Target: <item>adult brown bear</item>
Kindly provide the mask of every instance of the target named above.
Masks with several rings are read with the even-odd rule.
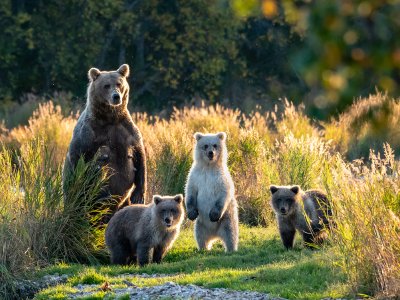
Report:
[[[107,165],[112,173],[102,196],[115,196],[117,201],[109,205],[111,214],[105,221],[120,208],[131,203],[143,203],[146,189],[146,157],[141,133],[133,121],[127,107],[129,99],[129,85],[126,79],[129,75],[129,65],[123,64],[115,71],[101,71],[93,67],[88,71],[89,82],[86,107],[78,119],[68,151],[64,166],[64,192],[67,174],[73,171],[80,157],[83,156],[86,161],[92,160],[97,153],[100,165]],[[69,201],[67,191],[65,201]]]

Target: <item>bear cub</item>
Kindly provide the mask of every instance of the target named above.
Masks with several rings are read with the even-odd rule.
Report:
[[[199,249],[211,249],[213,243],[217,238],[223,241],[226,251],[235,251],[238,247],[238,217],[237,204],[234,193],[234,185],[227,164],[226,134],[222,132],[215,134],[209,134],[195,133],[194,137],[196,141],[194,152],[194,161],[189,174],[186,186],[186,206],[188,218],[195,221],[195,238]]]
[[[147,205],[139,204],[128,206],[120,210],[112,217],[106,229],[105,238],[106,244],[111,254],[111,263],[124,265],[137,262],[141,266],[149,263],[152,255],[152,262],[160,263],[168,250],[172,245],[179,234],[184,215],[183,200],[183,196],[180,194],[175,196],[165,196],[153,195],[153,203]]]
[[[328,219],[332,214],[329,202],[326,195],[322,191],[314,190],[302,191],[299,186],[279,186],[271,185],[270,189],[272,196],[271,205],[276,215],[281,239],[285,247],[290,250],[293,246],[296,229],[301,233],[306,247],[314,248],[316,244],[320,244],[326,237],[326,229],[330,229],[330,223]]]

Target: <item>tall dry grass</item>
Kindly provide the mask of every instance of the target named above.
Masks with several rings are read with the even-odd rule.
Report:
[[[329,169],[329,176],[325,176],[325,185],[332,199],[335,222],[335,233],[332,237],[342,255],[344,269],[355,292],[384,297],[394,297],[400,295],[400,221],[398,211],[400,200],[400,179],[399,175],[400,167],[399,162],[394,160],[394,154],[389,145],[385,145],[383,155],[370,152],[370,162],[368,166],[359,161],[350,163],[338,158],[334,168]]]
[[[268,188],[270,184],[300,184],[304,189],[313,188],[325,189],[333,203],[336,226],[331,236],[342,259],[342,264],[355,291],[386,296],[396,294],[400,276],[400,247],[399,228],[400,198],[398,176],[399,166],[392,151],[386,146],[384,155],[372,154],[369,160],[347,161],[345,157],[351,153],[358,153],[359,141],[371,135],[370,130],[374,125],[366,121],[353,123],[367,113],[358,113],[360,105],[367,112],[369,104],[377,102],[377,107],[391,106],[389,121],[385,123],[387,134],[381,141],[389,140],[395,145],[397,119],[400,115],[397,109],[398,102],[379,94],[362,101],[337,120],[320,125],[311,120],[305,115],[302,107],[296,107],[288,101],[272,112],[263,113],[257,111],[249,115],[217,105],[175,109],[171,117],[166,119],[141,113],[132,115],[143,135],[148,159],[149,199],[153,193],[183,193],[187,174],[191,164],[194,140],[193,135],[195,131],[210,132],[225,131],[228,135],[228,165],[235,183],[241,222],[252,225],[267,225],[275,222],[269,203],[270,196]],[[0,242],[12,243],[3,250],[1,260],[3,278],[12,278],[17,273],[57,258],[70,259],[80,253],[89,257],[101,247],[101,240],[95,245],[89,242],[90,232],[85,230],[87,223],[70,230],[72,240],[74,230],[86,232],[88,240],[70,242],[73,247],[48,248],[47,243],[57,238],[56,233],[60,231],[60,222],[49,226],[61,212],[60,170],[77,116],[63,116],[61,109],[50,102],[40,106],[30,119],[28,125],[7,129],[4,125],[0,126],[0,137],[4,146],[0,153],[0,169],[4,170],[0,184],[0,190],[7,190],[7,196],[0,199],[1,219]],[[26,250],[30,247],[32,236],[45,250],[45,255]],[[82,167],[81,175],[76,178],[77,182],[85,180],[87,169]],[[76,184],[76,199],[82,199],[82,189]],[[44,228],[48,237],[42,237],[37,233]],[[27,194],[30,185],[34,185],[33,193]],[[78,213],[72,209],[64,217]],[[27,234],[26,223],[34,231]],[[70,222],[81,224],[85,221],[81,219]],[[356,125],[363,129],[352,130]],[[89,199],[92,192],[86,192]]]
[[[34,110],[32,115],[28,120],[28,125],[17,126],[9,131],[7,135],[3,136],[2,141],[15,149],[22,149],[28,145],[34,140],[42,140],[53,153],[53,157],[52,158],[56,166],[62,163],[65,157],[72,136],[72,132],[76,124],[78,115],[71,115],[65,118],[62,113],[61,106],[57,105],[50,101],[42,104],[38,104],[38,108]]]
[[[20,278],[39,268],[55,262],[64,260],[73,261],[93,262],[97,261],[97,255],[102,253],[103,228],[93,226],[99,217],[107,212],[98,208],[96,197],[105,181],[107,174],[98,170],[94,163],[85,164],[81,158],[78,164],[75,175],[69,179],[69,193],[70,201],[64,205],[62,189],[61,165],[54,165],[55,158],[54,153],[43,140],[35,139],[25,143],[23,148],[18,151],[13,150],[4,145],[0,145],[0,192],[0,299],[14,298],[15,288],[15,279]]]
[[[357,100],[347,111],[340,115],[338,119],[326,124],[325,133],[325,137],[332,140],[338,151],[345,154],[350,159],[357,159],[362,157],[368,160],[370,149],[383,152],[383,143],[389,143],[396,151],[397,157],[400,153],[400,100],[391,98],[386,94],[378,93],[367,98]]]

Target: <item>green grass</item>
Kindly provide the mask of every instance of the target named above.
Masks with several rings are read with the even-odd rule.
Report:
[[[276,227],[272,226],[266,228],[240,226],[240,246],[238,252],[229,254],[224,253],[222,245],[218,244],[209,252],[196,250],[192,228],[184,229],[171,250],[165,258],[162,264],[152,264],[142,268],[135,266],[126,267],[105,265],[93,266],[59,264],[41,271],[36,275],[41,276],[45,274],[68,274],[70,277],[67,284],[46,289],[37,295],[35,299],[62,299],[75,290],[74,286],[81,284],[96,284],[92,290],[99,294],[89,299],[97,299],[106,295],[100,291],[100,285],[106,281],[110,282],[113,287],[124,287],[123,279],[115,276],[123,274],[140,274],[144,273],[153,274],[171,274],[167,277],[155,278],[128,278],[130,282],[139,287],[156,285],[171,281],[181,284],[194,284],[210,288],[220,287],[238,290],[249,290],[262,292],[293,299],[320,299],[326,297],[341,297],[347,294],[348,290],[345,277],[340,268],[332,263],[335,259],[335,248],[330,245],[319,251],[311,251],[303,248],[301,241],[298,237],[294,250],[286,251],[282,245]]]

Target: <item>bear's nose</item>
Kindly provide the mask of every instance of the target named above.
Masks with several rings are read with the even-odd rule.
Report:
[[[284,208],[282,208],[280,209],[281,213],[286,213],[286,209]]]
[[[211,151],[208,152],[208,156],[211,160],[212,159],[214,155],[215,154]]]
[[[120,95],[117,93],[115,93],[112,95],[112,99],[115,104],[118,104],[120,101]]]
[[[165,223],[168,225],[172,224],[171,223],[171,219],[167,217],[166,219],[165,217]]]

